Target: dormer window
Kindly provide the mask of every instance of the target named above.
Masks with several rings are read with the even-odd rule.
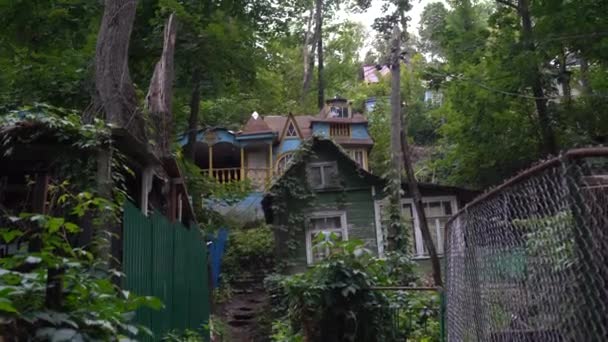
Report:
[[[328,100],[326,103],[326,118],[349,118],[350,116],[349,104],[347,100],[340,98],[336,97],[336,98]]]
[[[330,109],[328,117],[333,118],[348,118],[349,114],[348,107],[335,106],[331,106]]]
[[[297,131],[294,124],[290,121],[287,129],[286,136],[287,137],[296,137],[298,136]]]

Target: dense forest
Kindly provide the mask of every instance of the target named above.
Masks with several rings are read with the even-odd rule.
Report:
[[[606,117],[608,61],[608,4],[601,0],[562,1],[506,0],[487,1],[451,0],[446,3],[432,2],[424,8],[419,25],[406,24],[401,90],[407,110],[409,138],[422,147],[427,158],[417,164],[418,176],[423,180],[480,188],[496,183],[538,159],[570,147],[605,143],[608,130]],[[360,77],[363,64],[385,65],[389,60],[388,33],[392,22],[408,23],[407,10],[421,4],[400,0],[384,0],[387,16],[376,19],[373,31],[349,19],[347,14],[364,12],[372,5],[370,1],[300,1],[247,0],[237,1],[152,0],[137,2],[136,18],[130,41],[129,68],[139,100],[143,102],[154,65],[162,49],[162,29],[168,13],[175,13],[178,21],[173,108],[176,136],[191,130],[214,126],[240,127],[253,110],[263,114],[314,114],[325,98],[340,96],[353,100],[355,107],[362,111],[366,97],[386,98],[391,91],[388,78],[376,84],[365,84]],[[0,111],[4,113],[12,109],[40,103],[86,112],[94,91],[94,68],[95,46],[103,8],[99,1],[69,0],[41,1],[1,1],[0,7]],[[381,101],[369,118],[376,145],[371,158],[372,167],[379,175],[386,172],[389,155],[390,108]],[[428,90],[440,95],[441,101],[423,101]]]

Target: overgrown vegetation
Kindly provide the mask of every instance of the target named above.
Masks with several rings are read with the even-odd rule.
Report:
[[[115,269],[108,269],[85,247],[72,247],[82,229],[74,222],[94,212],[106,211],[117,220],[117,207],[107,200],[93,196],[89,193],[80,193],[75,195],[63,194],[58,198],[58,203],[65,211],[65,216],[60,217],[37,214],[22,213],[18,216],[8,216],[8,226],[0,229],[3,243],[14,244],[22,237],[27,237],[17,252],[0,260],[0,311],[2,315],[0,326],[3,335],[22,340],[80,341],[91,340],[115,340],[131,338],[151,333],[146,327],[131,323],[137,309],[143,306],[159,309],[163,306],[157,298],[141,297],[121,289],[111,279],[119,279],[124,275]],[[43,244],[39,251],[27,251],[38,240]]]
[[[414,273],[414,264],[406,257],[399,254],[392,254],[384,259],[375,258],[371,252],[363,248],[363,243],[354,240],[345,242],[332,239],[318,239],[315,248],[330,248],[331,252],[329,256],[303,273],[285,277],[275,276],[267,280],[267,288],[272,295],[274,312],[276,319],[272,326],[272,336],[275,341],[301,341],[305,340],[324,341],[388,341],[406,338],[416,340],[436,341],[439,337],[439,303],[437,295],[372,290],[376,286],[416,284],[417,279]],[[402,322],[396,327],[393,322]]]

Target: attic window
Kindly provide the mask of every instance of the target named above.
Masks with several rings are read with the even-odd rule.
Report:
[[[289,122],[289,123],[286,134],[287,137],[296,137],[298,136],[297,131],[293,122]]]
[[[311,163],[308,166],[308,174],[309,182],[312,188],[317,189],[322,189],[335,187],[338,185],[337,172],[337,163],[335,161],[331,162]]]

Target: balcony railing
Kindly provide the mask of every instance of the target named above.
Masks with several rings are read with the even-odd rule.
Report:
[[[350,137],[351,135],[350,125],[349,124],[341,123],[333,123],[331,124],[330,125],[330,136],[335,137]]]
[[[244,180],[249,180],[254,190],[264,190],[269,183],[272,174],[268,168],[221,168],[215,169],[202,171],[203,175],[210,176],[219,183],[222,184]]]

